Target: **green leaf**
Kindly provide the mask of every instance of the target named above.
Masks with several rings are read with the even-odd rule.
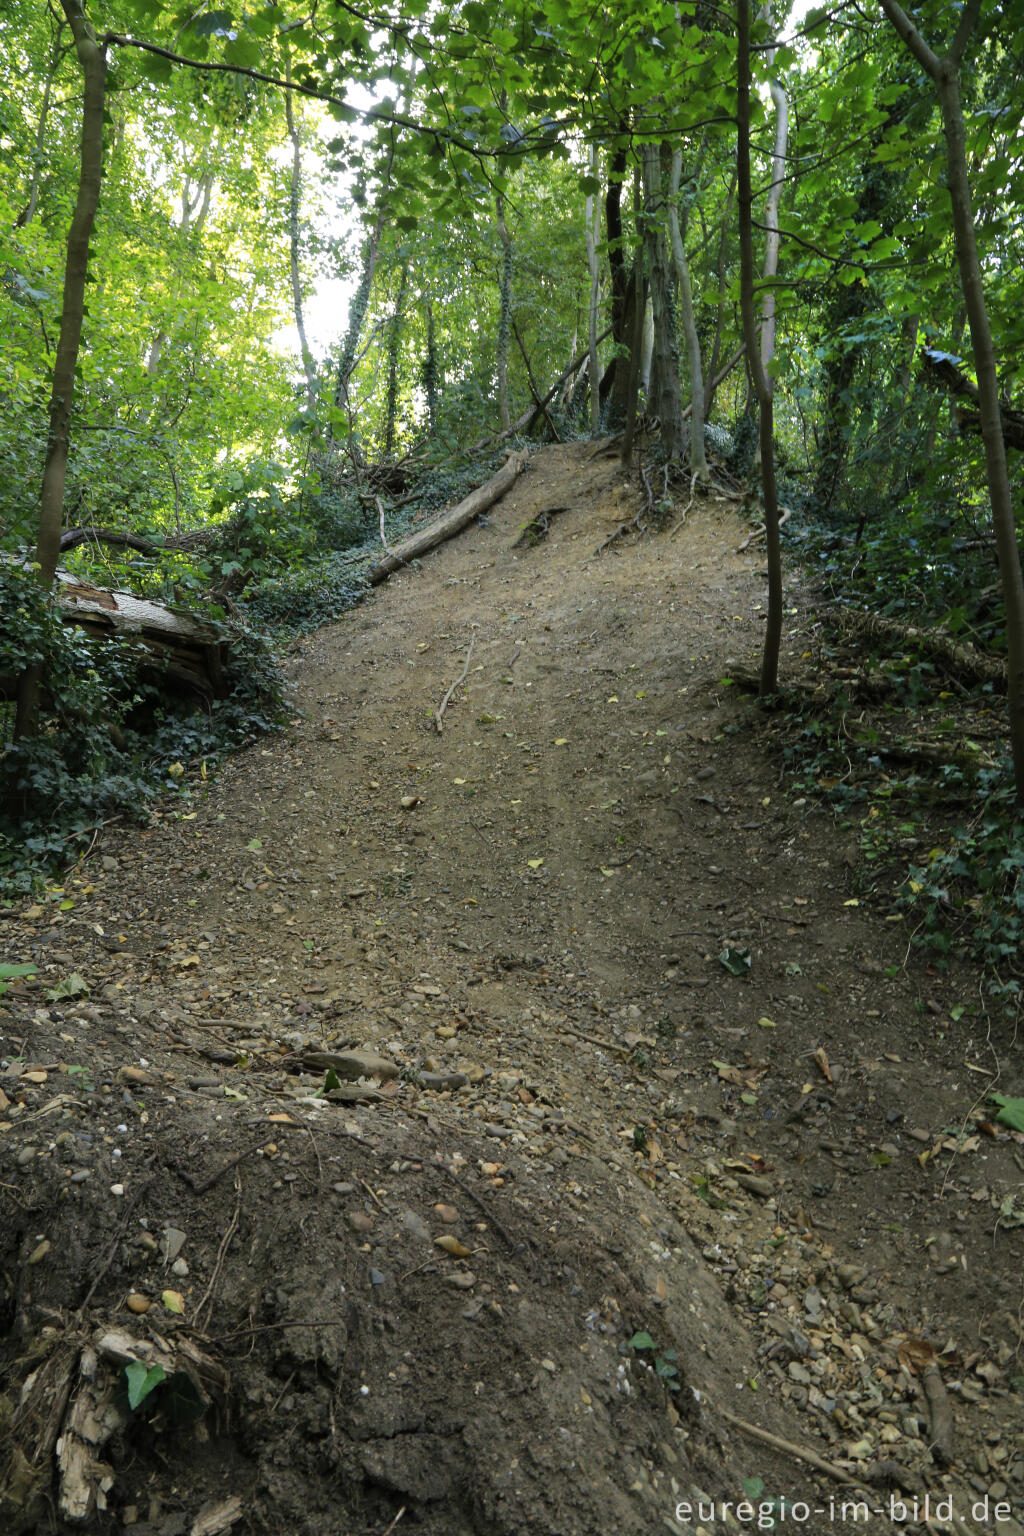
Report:
[[[1008,1097],[1001,1094],[991,1093],[991,1099],[1002,1106],[996,1117],[996,1122],[1019,1132],[1024,1132],[1024,1097]]]
[[[131,1361],[123,1368],[127,1383],[129,1407],[134,1411],[166,1378],[166,1373],[161,1365],[155,1365],[149,1368],[141,1361]]]
[[[647,1331],[640,1331],[635,1333],[629,1342],[630,1347],[637,1351],[646,1350],[655,1350],[655,1345],[652,1337]]]
[[[732,948],[726,947],[718,956],[719,961],[722,965],[731,975],[740,976],[745,974],[751,969],[752,959],[750,952],[744,948]]]
[[[0,964],[0,981],[5,981],[16,978],[34,976],[37,971],[37,966],[31,963],[26,964]]]

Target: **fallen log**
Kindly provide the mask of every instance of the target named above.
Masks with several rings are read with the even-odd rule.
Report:
[[[221,627],[185,609],[140,598],[128,592],[98,587],[63,569],[57,569],[54,598],[64,622],[80,628],[96,638],[116,638],[134,646],[140,676],[156,681],[162,689],[192,697],[205,705],[230,693],[230,645]],[[0,674],[0,697],[15,697],[19,678]],[[13,557],[0,557],[14,564]]]
[[[824,616],[838,631],[861,641],[890,643],[925,653],[950,675],[975,684],[992,683],[1005,690],[1007,681],[1006,664],[1002,659],[984,654],[972,646],[958,643],[949,636],[935,630],[927,630],[886,617],[846,607],[838,607],[829,610]]]
[[[365,577],[370,585],[379,585],[398,569],[456,535],[478,515],[499,500],[513,484],[525,467],[528,454],[518,453],[510,456],[500,471],[454,507],[391,549],[383,559],[369,567]]]

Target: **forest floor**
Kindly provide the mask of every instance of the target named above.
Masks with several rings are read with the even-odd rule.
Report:
[[[0,1292],[6,1396],[0,1399],[0,1526],[4,1531],[267,1532],[314,1536],[575,1536],[754,1529],[988,1531],[1024,1536],[1024,1227],[999,1220],[1024,1182],[1024,1137],[978,1124],[994,1073],[1012,1085],[1014,1041],[977,1011],[980,977],[964,965],[936,974],[909,947],[904,925],[854,895],[849,840],[826,808],[792,793],[751,702],[721,680],[760,653],[766,597],[762,555],[727,500],[700,497],[669,531],[604,540],[639,508],[638,486],[598,444],[539,450],[513,489],[485,518],[296,649],[292,727],[242,754],[143,829],[109,828],[59,904],[37,903],[4,918],[4,958],[40,968],[0,1002]],[[788,596],[783,672],[809,671],[811,600],[795,586]],[[62,1506],[56,1506],[51,1453],[61,1422]],[[468,662],[440,723],[435,711]],[[546,537],[522,535],[545,512]]]

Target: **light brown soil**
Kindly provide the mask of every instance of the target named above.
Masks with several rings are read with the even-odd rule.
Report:
[[[675,1507],[693,1500],[807,1500],[802,1531],[838,1531],[845,1487],[735,1427],[729,1413],[816,1453],[870,1494],[865,1530],[893,1529],[891,1500],[950,1497],[959,1524],[926,1527],[1022,1535],[1022,1137],[976,1129],[993,1073],[1008,1072],[1013,1042],[978,1009],[978,979],[965,969],[932,975],[909,949],[904,927],[854,897],[849,834],[788,786],[729,670],[756,665],[766,595],[759,555],[726,501],[699,498],[671,531],[600,544],[637,510],[637,489],[611,457],[579,443],[538,452],[511,494],[482,521],[301,646],[294,660],[295,724],[236,759],[146,830],[111,830],[68,892],[73,909],[31,908],[6,923],[3,958],[41,967],[1,1003],[0,1267],[3,1271],[5,1530],[192,1532],[201,1508],[237,1494],[236,1531],[514,1536],[734,1530],[757,1521]],[[38,1404],[22,1385],[40,1361],[116,1326],[141,1340],[188,1338],[229,1373],[198,1425],[178,1423],[159,1388],[95,1452],[110,1467],[108,1507],[74,1528],[52,1512],[52,1471]],[[350,1046],[380,1052],[401,1074],[379,1086],[323,1091],[329,1056]],[[921,1377],[933,1349],[955,1422],[951,1466],[936,1464]],[[808,606],[799,592],[790,605],[783,669],[806,669]],[[185,1233],[177,1276],[158,1250],[166,1228]],[[75,971],[90,992],[48,1001],[44,992]],[[437,728],[435,712],[473,644],[467,674]],[[521,541],[524,524],[553,507],[546,538]],[[732,976],[718,956],[749,951],[750,970]],[[125,1309],[129,1292],[154,1301],[146,1316]],[[181,1316],[158,1299],[180,1291]],[[990,1525],[971,1514],[988,1497]]]

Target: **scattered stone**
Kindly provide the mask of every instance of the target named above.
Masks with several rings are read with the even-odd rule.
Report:
[[[476,1277],[471,1271],[459,1271],[445,1276],[446,1282],[457,1288],[463,1290],[470,1290],[476,1282]]]
[[[430,1243],[431,1238],[430,1230],[423,1218],[416,1212],[407,1209],[402,1212],[399,1219],[403,1227],[419,1240]]]
[[[355,1210],[347,1213],[346,1218],[349,1226],[354,1232],[366,1234],[374,1230],[375,1223],[373,1216],[363,1210]]]
[[[177,1259],[186,1240],[186,1232],[171,1226],[163,1228],[160,1248],[161,1258],[165,1264],[171,1264]]]
[[[149,1311],[152,1305],[151,1299],[142,1293],[132,1292],[126,1297],[126,1305],[131,1312],[138,1315],[144,1315]]]

